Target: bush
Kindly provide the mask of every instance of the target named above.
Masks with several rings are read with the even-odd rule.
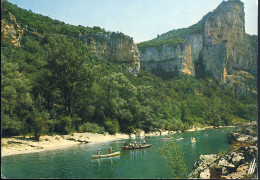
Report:
[[[97,125],[99,124],[87,122],[79,126],[79,131],[80,133],[84,132],[88,132],[95,133],[103,134],[105,131],[104,127]]]
[[[108,119],[105,123],[106,129],[108,132],[108,133],[113,135],[117,133],[118,131],[119,133],[119,124],[117,120],[115,119],[111,119],[113,120]]]
[[[74,130],[72,120],[72,118],[68,116],[61,116],[57,121],[57,123],[55,125],[55,131],[60,133],[67,134],[68,134]]]

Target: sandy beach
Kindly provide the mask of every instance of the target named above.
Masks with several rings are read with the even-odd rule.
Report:
[[[23,138],[22,136],[18,136],[7,138],[1,138],[1,157],[6,156],[29,153],[38,152],[49,150],[51,150],[61,148],[78,145],[85,143],[97,143],[118,140],[125,139],[129,139],[129,135],[117,133],[116,135],[103,134],[85,133],[75,133],[72,135],[55,135],[51,136],[45,135],[40,137],[40,141],[38,142],[33,140],[33,138],[27,137]]]
[[[200,128],[194,127],[188,130],[185,130],[189,132],[190,131],[197,131],[201,130],[210,129],[216,128],[216,127],[212,126],[208,126]],[[218,127],[217,128],[221,128],[232,127],[236,127],[234,126],[220,126]]]
[[[99,143],[124,139],[130,139],[130,137],[126,134],[117,133],[116,135],[103,134],[99,134],[89,133],[75,133],[72,135],[55,135],[51,136],[47,135],[41,136],[39,142],[33,140],[33,138],[28,137],[16,136],[8,138],[1,138],[1,157],[6,156],[38,152],[49,150],[53,150],[55,149],[78,145],[85,143]],[[160,132],[144,133],[144,131],[140,132],[138,135],[132,134],[131,139],[135,139],[137,135],[142,138],[146,136],[163,136],[171,134],[179,133],[181,131],[171,131],[161,130]],[[194,127],[185,131],[195,131],[207,129],[215,127],[212,126],[207,126],[209,127],[199,128]],[[224,126],[227,127],[235,127],[233,126]]]

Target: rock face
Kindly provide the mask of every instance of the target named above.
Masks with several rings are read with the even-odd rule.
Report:
[[[99,56],[99,57],[112,62],[123,63],[127,64],[127,68],[126,71],[135,74],[139,73],[140,67],[140,54],[135,43],[132,38],[122,33],[108,32],[101,32],[95,31],[88,34],[80,34],[81,40],[88,46],[91,51]],[[16,20],[15,16],[10,12],[3,8],[2,10],[1,25],[1,40],[5,42],[9,42],[16,46],[20,46],[20,40],[25,29],[25,32],[43,39],[45,36],[35,31],[27,30],[26,26],[22,28]]]
[[[184,40],[188,41],[186,44],[186,49],[182,51],[178,51],[177,47],[175,48],[164,46],[162,52],[160,52],[154,48],[148,48],[143,52],[141,54],[141,68],[150,71],[157,69],[162,69],[169,72],[174,72],[175,69],[187,74],[195,75],[203,72],[203,75],[207,75],[216,79],[220,79],[224,82],[238,70],[242,70],[255,73],[257,69],[257,50],[254,45],[250,41],[249,35],[245,34],[245,23],[244,4],[239,0],[230,0],[226,1],[223,1],[216,9],[205,16],[197,25],[203,26],[203,31],[199,33],[185,35],[181,35]],[[179,56],[183,56],[182,60],[180,60]]]
[[[226,176],[232,179],[243,178],[246,176],[250,167],[253,163],[255,158],[256,162],[256,167],[258,166],[257,160],[258,158],[257,133],[257,122],[246,124],[242,124],[237,126],[234,132],[228,134],[228,139],[230,144],[232,144],[232,149],[224,155],[217,155],[213,154],[209,155],[200,155],[199,159],[195,163],[193,167],[193,171],[191,173],[188,177],[190,178],[209,179],[209,178],[222,179]],[[254,177],[257,176],[257,168],[252,171]]]
[[[9,12],[8,12],[4,9],[2,9],[3,12],[1,13],[3,17],[1,19],[1,38],[2,42],[5,41],[7,41],[11,43],[15,46],[20,46],[20,38],[21,38],[23,33],[23,29],[21,27],[17,22],[15,17]]]
[[[112,32],[107,34],[101,33],[96,33],[92,34],[82,35],[81,38],[86,45],[89,46],[91,51],[95,53],[100,57],[112,62],[125,63],[129,64],[132,66],[127,70],[135,74],[139,72],[140,68],[140,54],[135,43],[134,44],[133,38],[132,38],[121,33],[116,33]]]
[[[202,62],[204,66],[206,72],[210,74],[215,78],[220,79],[226,82],[226,77],[233,74],[237,70],[248,70],[256,68],[256,60],[253,55],[252,48],[248,40],[245,32],[244,9],[244,5],[241,1],[237,0],[230,0],[228,1],[223,1],[215,11],[209,16],[205,22],[204,37],[204,45],[201,54]]]
[[[163,71],[168,72],[183,73],[187,74],[194,75],[193,65],[192,58],[191,44],[185,42],[175,47],[167,45],[164,45],[161,51],[160,51],[154,47],[148,48],[144,51],[146,52],[142,54],[140,59],[142,59],[141,63],[141,67],[145,70],[150,71],[152,72],[158,70],[156,69],[160,69]]]

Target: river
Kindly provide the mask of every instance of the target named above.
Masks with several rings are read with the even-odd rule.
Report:
[[[7,178],[147,178],[151,179],[166,178],[174,178],[167,167],[167,162],[162,158],[158,152],[158,149],[163,143],[160,136],[153,136],[151,137],[147,137],[146,144],[152,144],[152,147],[147,149],[127,150],[122,150],[120,156],[100,159],[91,159],[90,156],[97,153],[96,152],[100,147],[103,151],[105,155],[111,146],[114,151],[121,150],[121,146],[125,141],[125,140],[113,141],[105,143],[91,144],[84,144],[57,150],[53,150],[36,153],[15,155],[12,156],[2,157],[1,165],[2,171],[2,175]],[[231,128],[224,128],[216,130],[211,129],[191,132],[187,132],[171,135],[175,139],[178,135],[185,139],[176,142],[185,154],[184,159],[189,174],[192,170],[192,166],[201,154],[208,154],[217,153],[224,150],[228,150],[227,133],[233,129]],[[191,136],[196,138],[196,143],[191,144],[190,140]],[[206,131],[209,136],[202,136]],[[132,142],[135,140],[127,140],[128,142]]]

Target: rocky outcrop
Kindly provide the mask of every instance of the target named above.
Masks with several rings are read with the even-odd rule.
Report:
[[[9,12],[7,12],[3,7],[1,14],[2,15],[1,22],[1,40],[2,42],[5,41],[12,43],[15,46],[20,46],[20,40],[23,34],[23,30],[19,24],[17,22],[15,17]]]
[[[251,75],[249,72],[245,71],[235,71],[234,74],[230,75],[227,75],[226,80],[227,84],[227,88],[229,85],[229,87],[233,86],[234,88],[234,92],[238,93],[239,94],[253,95],[256,96],[257,94],[257,88],[256,90],[257,84],[257,79],[256,77]],[[251,82],[250,84],[247,82]]]
[[[226,82],[227,75],[233,74],[237,70],[245,70],[249,71],[252,69],[256,69],[256,60],[252,51],[252,47],[248,40],[247,36],[245,32],[244,9],[244,5],[241,1],[237,0],[231,0],[227,1],[223,1],[215,11],[209,16],[205,22],[204,37],[204,45],[201,54],[202,62],[204,66],[204,70],[210,74],[215,78],[220,79]]]
[[[142,59],[141,63],[141,67],[145,70],[149,71],[154,72],[158,70],[168,72],[183,73],[187,74],[194,75],[193,65],[192,58],[191,44],[186,42],[184,42],[179,45],[176,46],[166,45],[163,46],[161,51],[154,47],[150,47],[146,49],[144,53],[142,53],[140,59]]]
[[[257,133],[257,122],[252,123],[239,125],[234,132],[228,134],[228,138],[230,145],[232,143],[231,150],[224,155],[218,155],[214,154],[208,155],[200,155],[199,159],[195,163],[193,167],[193,171],[191,173],[188,177],[192,179],[193,178],[205,179],[214,178],[220,179],[225,178],[237,179],[238,178],[244,178],[248,175],[249,169],[253,167],[253,163],[256,162],[256,169],[251,169],[253,173],[251,176],[257,176],[257,168],[258,164],[257,162],[258,156]]]
[[[208,76],[221,80],[224,82],[230,82],[230,76],[234,75],[238,71],[247,71],[251,73],[255,73],[257,69],[257,40],[253,40],[256,38],[245,33],[245,23],[244,4],[239,0],[230,0],[226,1],[223,1],[214,11],[209,13],[196,25],[202,29],[202,31],[198,32],[194,28],[195,26],[185,29],[187,35],[183,34],[184,30],[179,30],[169,32],[179,34],[179,36],[187,41],[187,50],[179,52],[177,50],[178,47],[172,48],[163,46],[164,51],[160,52],[155,48],[148,47],[145,51],[141,52],[141,68],[150,71],[159,70],[157,71],[163,70],[174,73],[176,69],[186,74]],[[179,56],[185,57],[187,61],[181,61],[184,63],[178,63]],[[188,34],[193,31],[197,33],[192,34]],[[169,38],[169,33],[165,33]],[[150,42],[156,41],[155,39]],[[171,50],[165,50],[171,48]],[[186,57],[192,57],[190,59]]]
[[[104,34],[106,33],[102,33],[99,32],[90,34],[82,35],[81,37],[82,41],[88,46],[89,46],[91,51],[96,54],[100,57],[112,62],[122,63],[126,63],[131,65],[128,69],[128,71],[134,73],[132,74],[136,74],[139,72],[140,66],[140,54],[135,43],[134,44],[133,38],[132,38],[121,33],[113,33],[115,32]]]
[[[194,35],[189,35],[185,37],[185,41],[186,39],[191,45],[191,49],[192,59],[193,63],[198,63],[199,55],[199,54],[203,47],[203,35],[201,34],[192,34]]]

